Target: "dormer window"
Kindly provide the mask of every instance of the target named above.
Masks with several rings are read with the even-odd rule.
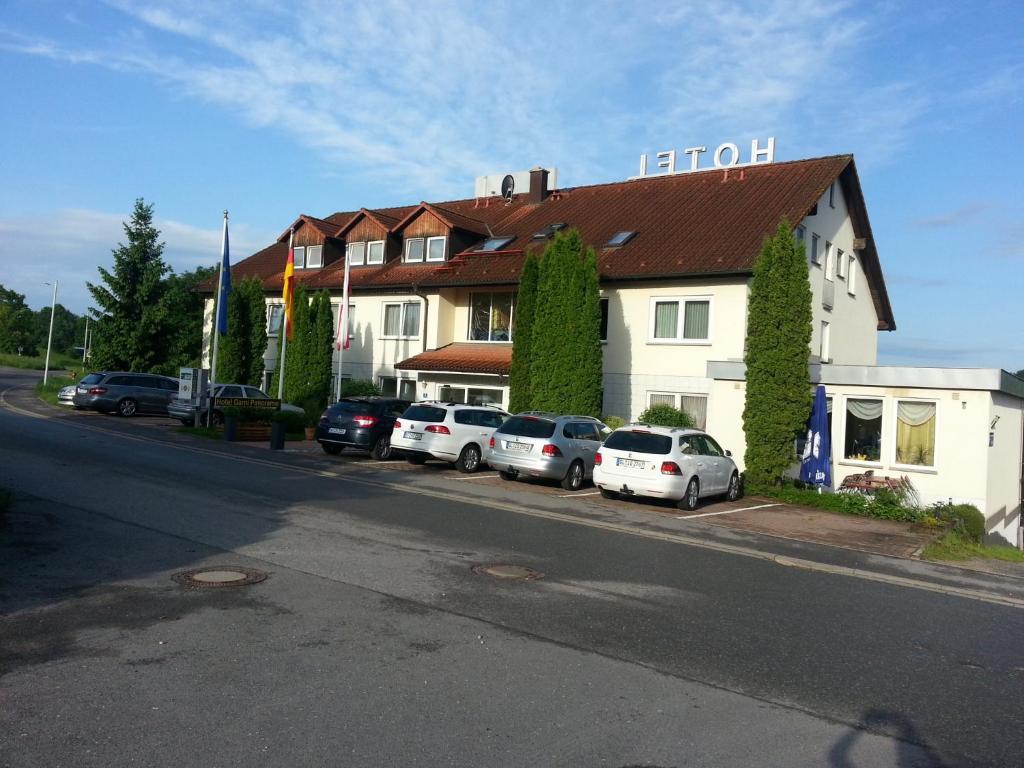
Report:
[[[427,242],[426,261],[431,262],[441,262],[445,261],[446,245],[446,237],[442,236],[432,237],[427,238]]]
[[[551,238],[556,233],[562,229],[565,228],[566,224],[560,222],[551,224],[532,235],[534,240],[542,240]]]
[[[606,247],[618,247],[623,245],[630,241],[636,234],[636,231],[618,231],[608,242]]]
[[[407,262],[422,262],[424,258],[424,238],[408,238],[405,243],[405,251],[404,260]]]
[[[308,246],[306,249],[306,268],[319,268],[323,266],[323,246],[318,245],[316,246]]]
[[[500,237],[492,237],[486,240],[480,247],[476,249],[479,252],[498,251],[503,249],[516,238],[513,236],[502,236]]]
[[[294,268],[300,269],[305,267],[305,248],[301,246],[293,247],[293,260]]]
[[[378,265],[384,263],[384,240],[374,241],[368,243],[368,248],[366,260],[366,263],[370,265]]]
[[[349,243],[346,247],[346,251],[349,265],[354,266],[365,264],[365,256],[366,242]]]

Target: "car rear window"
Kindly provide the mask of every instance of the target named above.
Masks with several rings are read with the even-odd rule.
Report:
[[[100,383],[103,379],[103,375],[98,373],[93,373],[86,376],[82,379],[80,383],[84,385],[91,385]]]
[[[549,438],[554,434],[555,428],[554,422],[544,419],[514,416],[509,419],[498,429],[499,433],[523,437],[544,439]]]
[[[402,414],[402,418],[406,418],[414,421],[431,422],[435,423],[444,421],[448,412],[443,408],[423,405],[412,405]]]
[[[669,454],[672,448],[672,440],[669,436],[640,431],[626,430],[619,430],[612,434],[605,443],[605,447],[615,450],[637,453],[664,455]]]
[[[369,413],[371,410],[371,404],[366,402],[358,401],[351,401],[341,400],[331,408],[336,412],[360,414]]]

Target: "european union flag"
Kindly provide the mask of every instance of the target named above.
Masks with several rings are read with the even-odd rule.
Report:
[[[220,282],[218,302],[217,328],[220,335],[224,336],[228,335],[228,298],[231,291],[231,277],[229,257],[228,215],[225,211],[223,236],[222,259],[220,271]]]

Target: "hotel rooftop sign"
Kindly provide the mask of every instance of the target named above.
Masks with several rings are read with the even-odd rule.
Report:
[[[680,158],[675,149],[656,153],[654,157],[655,163],[653,172],[649,172],[648,155],[643,153],[640,157],[640,170],[637,176],[630,177],[630,180],[652,176],[681,174],[713,169],[724,169],[744,165],[765,164],[774,162],[775,146],[775,137],[768,137],[766,146],[761,147],[757,138],[752,141],[748,163],[741,163],[741,154],[737,144],[730,142],[721,143],[712,154],[713,166],[701,166],[701,155],[708,151],[706,146],[690,147],[683,150],[682,155],[690,159]]]

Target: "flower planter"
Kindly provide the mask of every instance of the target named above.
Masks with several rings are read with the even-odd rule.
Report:
[[[304,431],[306,440],[312,441],[316,439],[316,427],[305,427]]]
[[[241,441],[262,441],[269,440],[271,436],[271,425],[258,423],[239,423],[236,432],[236,440]]]

